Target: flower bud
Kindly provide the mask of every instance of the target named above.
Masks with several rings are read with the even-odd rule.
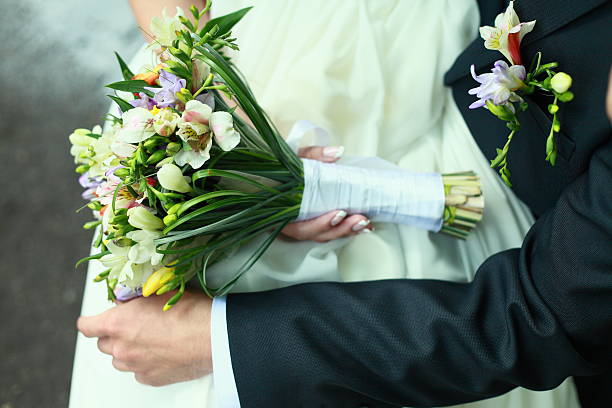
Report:
[[[192,189],[185,179],[179,167],[173,164],[164,164],[157,173],[158,180],[163,187],[169,190],[176,191],[182,193],[186,193],[191,191]]]
[[[163,306],[162,311],[165,312],[172,308],[182,297],[184,292],[180,291],[177,293]]]
[[[514,114],[504,105],[495,105],[491,100],[487,100],[486,105],[487,109],[497,117],[502,120],[507,121],[512,120]]]
[[[189,90],[185,88],[183,88],[178,92],[176,93],[176,97],[181,101],[184,103],[186,103],[189,101],[194,99],[193,96]]]
[[[166,157],[166,152],[163,150],[159,150],[155,152],[147,159],[146,163],[149,164],[153,164],[158,162]]]
[[[95,211],[99,211],[102,209],[102,205],[100,202],[96,201],[93,201],[89,203],[88,202],[87,207]]]
[[[160,168],[163,166],[163,165],[172,163],[174,159],[172,158],[174,157],[168,157],[157,163],[155,167]]]
[[[151,85],[155,85],[159,76],[158,72],[151,71],[150,72],[140,73],[132,77],[133,80],[142,80],[146,82],[147,84]]]
[[[123,167],[123,168],[116,169],[114,172],[114,175],[120,178],[124,178],[130,175],[130,170],[127,168]]]
[[[553,76],[550,82],[551,88],[556,92],[561,94],[568,91],[572,84],[572,77],[566,73],[560,72]]]
[[[172,206],[168,211],[168,214],[173,214],[177,213],[180,208],[181,208],[182,204],[183,203],[177,203],[173,205]]]
[[[99,221],[91,221],[86,223],[83,226],[84,229],[88,230],[96,227],[102,223]]]
[[[173,155],[180,151],[182,147],[181,144],[174,142],[170,142],[166,147],[166,153],[169,155]]]
[[[148,139],[144,142],[143,143],[143,147],[146,149],[153,149],[163,141],[164,139],[157,136],[155,136]]]
[[[154,293],[167,283],[171,281],[175,276],[174,272],[174,268],[163,267],[154,272],[145,282],[143,286],[142,293],[144,297],[147,297]]]
[[[177,220],[177,216],[174,214],[169,214],[163,218],[163,221],[166,226],[168,226],[172,224]]]
[[[79,165],[75,170],[77,173],[82,174],[86,173],[88,171],[90,167],[86,165]]]
[[[137,206],[139,207],[134,207],[128,210],[128,223],[132,226],[136,228],[147,230],[158,230],[164,227],[163,221],[159,218],[154,215],[148,210],[141,206]]]

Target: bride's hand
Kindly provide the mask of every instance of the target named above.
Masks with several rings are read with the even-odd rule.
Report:
[[[311,240],[317,242],[324,242],[357,234],[371,232],[373,228],[370,222],[365,216],[356,214],[348,215],[344,210],[337,210],[323,215],[315,219],[290,223],[283,229],[282,233],[287,236],[297,240]],[[300,149],[298,153],[300,157],[329,163],[337,161],[341,155],[343,150],[341,147],[326,147],[314,146]]]

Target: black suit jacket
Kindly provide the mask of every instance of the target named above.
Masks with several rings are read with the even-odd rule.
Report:
[[[230,295],[227,314],[232,361],[242,407],[332,407],[441,406],[493,397],[519,386],[537,390],[552,389],[569,376],[586,376],[605,372],[612,364],[612,145],[609,122],[604,111],[605,93],[612,56],[612,3],[602,0],[517,0],[515,7],[523,21],[538,19],[535,30],[524,39],[523,60],[528,61],[540,49],[546,61],[554,60],[574,77],[575,101],[563,107],[558,163],[554,168],[544,161],[545,141],[550,125],[544,101],[534,98],[528,111],[521,114],[522,129],[513,142],[509,157],[515,191],[538,218],[521,247],[495,254],[480,266],[473,282],[468,284],[427,280],[393,280],[345,284],[329,283],[309,284],[262,293]],[[473,135],[486,157],[494,157],[495,147],[503,146],[507,132],[505,125],[483,109],[470,112],[466,107],[474,100],[466,91],[476,84],[467,74],[472,63],[481,73],[502,55],[483,49],[482,40],[476,39],[457,60],[445,77]],[[500,0],[481,0],[482,24],[490,24],[508,3]]]

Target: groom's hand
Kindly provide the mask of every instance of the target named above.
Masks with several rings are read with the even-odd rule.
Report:
[[[298,240],[311,240],[317,242],[325,242],[361,233],[371,232],[373,228],[369,220],[364,215],[348,215],[344,210],[337,210],[323,215],[315,219],[290,223],[282,231],[283,234],[291,238]],[[333,146],[323,147],[319,146],[313,146],[300,149],[298,153],[299,157],[330,163],[336,162],[342,155],[344,148]]]
[[[80,317],[77,322],[78,330],[88,337],[98,337],[98,347],[102,352],[113,356],[112,364],[117,370],[133,372],[137,381],[146,385],[159,386],[195,379],[210,373],[212,369],[210,338],[210,330],[211,300],[203,294],[187,292],[179,302],[169,311],[163,312],[162,307],[172,294],[135,299],[118,305],[97,316]]]

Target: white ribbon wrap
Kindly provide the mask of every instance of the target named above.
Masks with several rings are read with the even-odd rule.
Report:
[[[351,214],[363,214],[373,221],[405,224],[437,232],[441,229],[445,198],[444,188],[441,175],[437,173],[414,173],[379,158],[345,157],[340,161],[344,164],[326,163],[304,159],[304,170],[305,186],[298,220],[310,219],[334,210],[344,210]],[[294,126],[288,139],[290,145],[295,151],[300,146],[305,134],[313,131],[315,135],[314,140],[309,141],[309,145],[329,145],[330,138],[326,131],[307,121],[299,121]]]

